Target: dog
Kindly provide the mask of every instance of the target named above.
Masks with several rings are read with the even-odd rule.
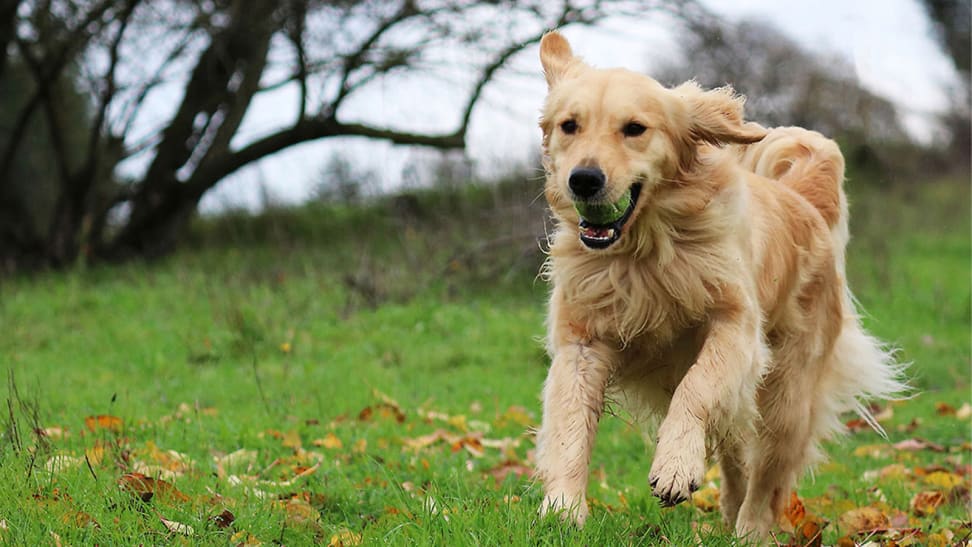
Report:
[[[543,419],[537,434],[536,474],[545,489],[540,514],[554,512],[582,527],[587,517],[586,492],[591,451],[606,401],[613,401],[638,418],[655,413],[660,419],[648,483],[664,506],[686,501],[702,482],[708,453],[716,456],[722,472],[720,507],[725,521],[740,537],[765,538],[784,510],[801,472],[822,458],[821,442],[842,430],[841,412],[855,411],[880,432],[864,401],[895,397],[907,390],[902,369],[885,346],[862,329],[845,277],[844,254],[849,235],[847,202],[842,188],[844,161],[837,144],[818,133],[798,128],[768,129],[743,119],[743,99],[727,87],[705,91],[693,81],[668,89],[649,77],[623,69],[595,69],[573,54],[567,39],[553,31],[541,38],[540,58],[548,88],[541,119],[546,198],[555,223],[544,273],[552,286],[547,321],[547,348],[552,361],[543,389]]]

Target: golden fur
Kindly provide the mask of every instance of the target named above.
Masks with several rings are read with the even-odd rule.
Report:
[[[844,248],[848,239],[846,201],[842,189],[843,159],[835,143],[816,133],[797,128],[766,129],[743,121],[743,100],[727,88],[705,91],[692,81],[669,90],[646,76],[620,69],[596,70],[574,56],[567,41],[555,32],[541,41],[540,55],[549,89],[541,121],[547,179],[545,193],[556,223],[545,273],[552,284],[547,343],[552,362],[544,390],[544,419],[538,435],[537,471],[546,492],[541,512],[554,510],[582,525],[588,513],[585,499],[591,449],[606,397],[614,397],[636,417],[652,412],[662,417],[649,478],[654,494],[670,505],[685,500],[702,481],[707,451],[717,454],[724,476],[721,501],[724,518],[741,535],[767,536],[804,467],[817,459],[820,442],[842,429],[839,413],[854,409],[873,422],[860,400],[894,395],[904,388],[889,354],[861,329],[844,276]],[[576,167],[599,169],[604,175],[603,199],[614,202],[636,182],[641,192],[616,241],[605,249],[591,249],[583,244],[568,178]],[[633,122],[647,129],[641,134],[627,134],[623,128]]]

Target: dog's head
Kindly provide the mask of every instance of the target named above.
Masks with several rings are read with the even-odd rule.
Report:
[[[577,222],[581,242],[590,249],[607,249],[636,224],[640,212],[651,206],[650,197],[660,185],[675,183],[695,162],[700,147],[707,144],[752,143],[762,139],[766,131],[758,125],[742,122],[743,99],[727,88],[705,91],[692,81],[669,90],[649,77],[622,69],[595,69],[573,55],[570,45],[559,33],[551,32],[541,40],[540,57],[549,89],[540,124],[543,131],[544,162],[547,173],[546,196],[553,211],[562,221]]]

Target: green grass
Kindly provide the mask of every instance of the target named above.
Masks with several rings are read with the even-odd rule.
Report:
[[[732,537],[719,525],[719,514],[686,504],[661,510],[645,484],[650,463],[640,432],[617,417],[604,418],[591,467],[591,519],[582,531],[535,517],[541,490],[525,476],[494,477],[506,462],[514,471],[529,463],[534,443],[528,429],[539,421],[539,394],[548,362],[541,345],[546,287],[535,279],[537,259],[519,221],[532,210],[510,213],[509,206],[535,192],[471,189],[462,196],[423,195],[398,217],[391,201],[363,210],[317,207],[272,219],[235,219],[234,233],[250,243],[226,250],[211,243],[226,238],[224,223],[203,223],[194,236],[194,248],[161,263],[84,270],[8,281],[0,287],[0,361],[7,375],[5,432],[0,439],[0,537],[12,545],[75,544],[237,544],[247,540],[295,545],[344,539],[346,544],[684,544],[731,545]],[[838,520],[850,508],[876,504],[905,511],[917,491],[936,489],[919,476],[898,480],[876,478],[876,471],[899,462],[914,475],[936,465],[953,472],[969,462],[969,420],[936,414],[936,402],[958,407],[969,400],[970,252],[967,184],[937,184],[905,196],[874,191],[856,193],[849,275],[873,333],[900,346],[921,393],[895,406],[886,423],[891,443],[918,436],[942,445],[946,451],[901,452],[873,433],[859,432],[828,448],[833,460],[802,481],[799,492],[809,509],[827,520],[823,542],[832,544],[845,533]],[[963,532],[954,519],[968,520],[968,493],[960,488],[931,516],[911,518],[926,533]],[[182,496],[159,487],[147,503],[118,485],[121,475],[138,470],[167,480]],[[477,222],[456,222],[438,214],[438,202],[506,213]],[[102,414],[121,418],[122,428],[85,428],[85,418]],[[440,429],[449,437],[419,449],[409,444]],[[160,518],[192,526],[191,538],[167,530]],[[226,508],[236,519],[224,529],[211,520]],[[65,430],[64,437],[38,437],[35,427]],[[220,459],[244,448],[239,464]],[[183,454],[190,463],[173,462],[169,450]]]

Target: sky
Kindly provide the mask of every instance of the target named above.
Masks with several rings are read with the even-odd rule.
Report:
[[[928,141],[934,135],[932,117],[947,106],[947,90],[957,77],[949,59],[942,53],[931,36],[931,28],[919,4],[913,0],[817,0],[810,2],[791,0],[702,0],[712,11],[728,19],[756,18],[776,27],[810,51],[846,59],[853,66],[862,85],[896,103],[903,123],[917,139]],[[385,191],[400,186],[402,169],[416,157],[432,157],[428,152],[359,139],[331,139],[302,144],[262,160],[233,174],[205,196],[201,205],[203,212],[235,207],[258,208],[268,198],[275,203],[298,203],[311,197],[324,176],[323,167],[335,153],[343,156],[376,175],[378,183]],[[545,92],[536,46],[524,50],[487,88],[472,117],[466,152],[477,174],[493,177],[529,164],[538,154],[540,133],[536,123]],[[456,127],[464,93],[460,85],[432,85],[427,80],[374,85],[343,106],[343,118],[424,130],[450,131]],[[608,19],[596,28],[567,27],[563,32],[576,52],[589,63],[601,67],[621,66],[650,74],[652,65],[676,56],[678,38],[663,21],[623,19]],[[295,88],[284,88],[272,94],[259,97],[251,107],[237,138],[241,143],[273,130],[292,118],[297,96]]]

